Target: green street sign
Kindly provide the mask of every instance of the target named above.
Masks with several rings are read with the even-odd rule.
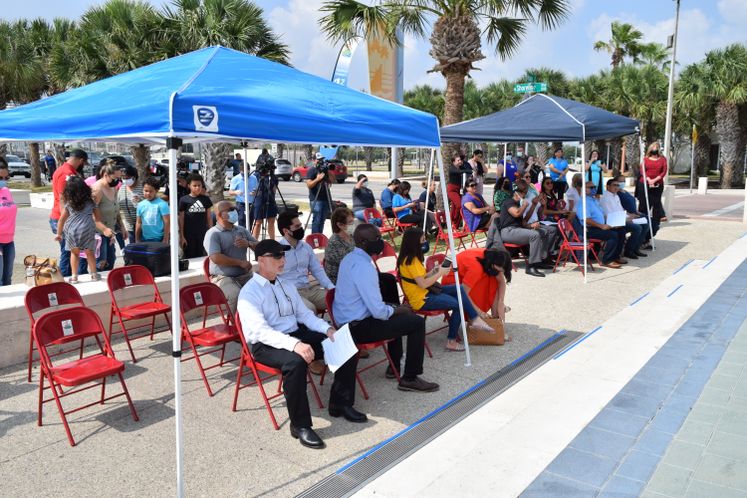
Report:
[[[515,84],[513,89],[514,93],[530,93],[547,92],[547,83],[522,83],[520,84]]]

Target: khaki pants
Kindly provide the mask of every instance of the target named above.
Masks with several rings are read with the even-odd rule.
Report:
[[[315,314],[318,310],[326,310],[326,290],[317,284],[315,284],[306,288],[298,289],[298,291],[305,305]]]
[[[253,274],[252,272],[248,272],[248,273],[234,277],[230,277],[219,275],[211,275],[211,282],[215,283],[223,292],[226,297],[227,301],[232,313],[236,313],[237,300],[242,287],[252,278]]]

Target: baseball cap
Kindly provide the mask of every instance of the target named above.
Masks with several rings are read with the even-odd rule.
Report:
[[[254,250],[255,254],[255,261],[261,256],[269,254],[278,254],[289,250],[292,248],[290,246],[281,244],[275,240],[270,239],[266,239],[259,242],[256,246]]]
[[[318,161],[318,159],[323,159],[324,156],[319,152],[318,151],[315,155],[315,157]]]

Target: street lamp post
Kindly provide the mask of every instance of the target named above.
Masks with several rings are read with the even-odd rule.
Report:
[[[673,94],[674,88],[674,80],[676,61],[676,53],[678,33],[680,0],[675,0],[676,4],[675,29],[673,37],[672,50],[672,59],[670,63],[670,68],[668,92],[665,129],[664,144],[664,156],[667,160],[668,167],[671,160],[670,151],[671,145],[672,123]],[[669,181],[668,169],[665,175],[665,185]]]

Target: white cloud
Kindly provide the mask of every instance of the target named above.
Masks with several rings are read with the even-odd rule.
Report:
[[[727,23],[742,24],[747,16],[747,3],[743,0],[720,0],[718,3],[718,9],[722,17]]]

